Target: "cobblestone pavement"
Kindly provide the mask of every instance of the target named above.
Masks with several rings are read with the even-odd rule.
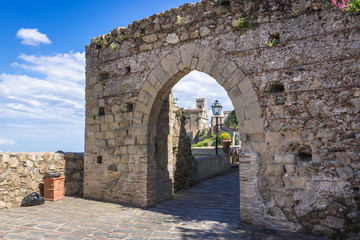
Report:
[[[181,191],[175,195],[174,199],[163,202],[153,208],[147,209],[137,208],[119,204],[107,203],[71,197],[66,197],[63,201],[47,202],[43,205],[34,207],[7,209],[0,212],[0,239],[245,239],[265,239],[270,240],[279,239],[286,240],[321,239],[308,236],[267,230],[242,224],[238,229],[239,203],[239,193],[238,172],[234,171],[222,176],[206,181],[191,189]]]

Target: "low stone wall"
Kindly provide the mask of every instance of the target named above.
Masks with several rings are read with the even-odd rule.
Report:
[[[38,192],[43,194],[43,188],[45,173],[48,172],[61,172],[65,177],[65,195],[82,195],[83,169],[83,154],[45,152],[31,153],[20,152],[18,153],[6,153],[0,152],[0,209],[17,207],[21,205],[22,199],[33,192]]]
[[[210,156],[215,155],[216,149],[215,151],[215,147],[192,147],[191,150],[193,155],[196,159],[204,157],[206,157]],[[224,154],[222,147],[218,147],[218,154]]]
[[[216,176],[224,173],[230,171],[230,162],[229,155],[223,154],[219,154],[221,155],[214,155],[206,157],[204,157],[196,159],[197,163],[197,169],[199,180],[202,181],[208,178],[214,177]]]

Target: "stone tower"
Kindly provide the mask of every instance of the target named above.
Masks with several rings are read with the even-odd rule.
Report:
[[[207,112],[207,99],[205,98],[197,98],[196,101],[196,108],[194,109],[184,109],[184,111],[188,116],[188,120],[185,126],[185,128],[189,137],[192,141],[192,142],[196,142],[197,137],[202,129],[207,128],[209,124]]]

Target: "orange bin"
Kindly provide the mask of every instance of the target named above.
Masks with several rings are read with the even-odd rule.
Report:
[[[45,178],[44,187],[44,196],[45,200],[51,201],[55,201],[60,200],[64,198],[64,181],[65,177],[63,176],[56,178]]]

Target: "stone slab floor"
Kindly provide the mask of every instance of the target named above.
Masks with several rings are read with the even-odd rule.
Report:
[[[194,188],[182,191],[176,194],[174,199],[163,202],[151,209],[142,209],[124,205],[81,199],[82,198],[67,197],[63,200],[55,202],[47,202],[41,206],[9,209],[0,211],[0,239],[266,239],[270,240],[279,239],[285,240],[308,239],[319,239],[311,236],[272,231],[246,225],[241,225],[238,229],[239,199],[238,171],[234,171],[227,174],[203,182]]]

